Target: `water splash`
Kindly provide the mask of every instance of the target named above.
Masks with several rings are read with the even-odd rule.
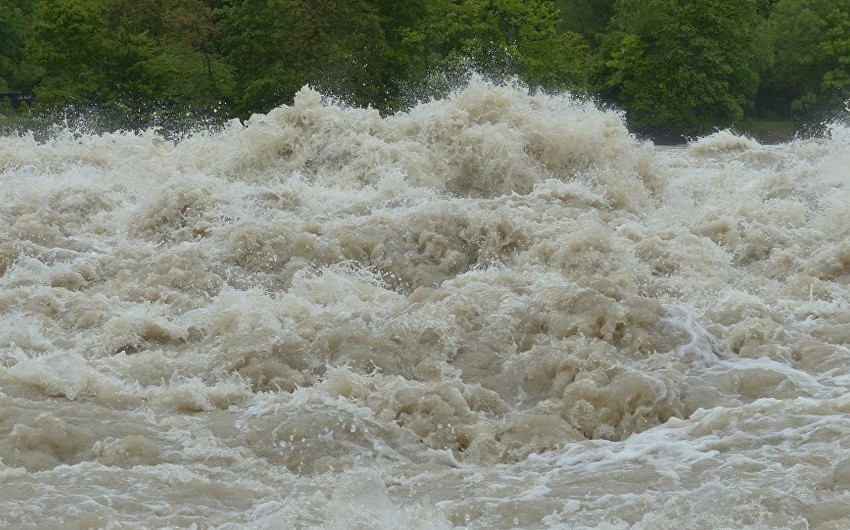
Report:
[[[68,131],[41,142],[28,135],[0,139],[0,379],[3,524],[16,527],[198,527],[647,528],[666,527],[835,528],[850,518],[846,458],[850,252],[848,241],[847,128],[836,123],[826,136],[771,147],[724,130],[680,148],[659,148],[629,135],[620,116],[564,94],[548,95],[474,79],[447,96],[390,116],[342,105],[305,86],[290,105],[172,143],[152,131],[91,135]]]

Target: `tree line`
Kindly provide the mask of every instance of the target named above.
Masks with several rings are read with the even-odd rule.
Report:
[[[0,104],[0,122],[95,109],[107,127],[136,128],[168,123],[183,116],[244,117],[288,102],[300,87],[308,83],[347,102],[391,112],[447,92],[473,70],[496,79],[516,77],[533,89],[569,91],[625,110],[632,129],[658,137],[702,134],[717,128],[757,122],[812,124],[843,111],[850,96],[850,2],[846,0],[333,0],[0,0],[0,93],[7,95]]]

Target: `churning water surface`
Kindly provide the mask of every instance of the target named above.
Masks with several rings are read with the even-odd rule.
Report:
[[[825,137],[769,147],[724,131],[674,149],[635,140],[618,115],[562,95],[549,96],[475,80],[450,96],[392,116],[335,105],[306,87],[292,105],[174,144],[150,133],[90,136],[68,133],[41,144],[30,137],[0,137],[0,526],[11,528],[362,528],[847,529],[850,520],[850,130],[835,125]]]

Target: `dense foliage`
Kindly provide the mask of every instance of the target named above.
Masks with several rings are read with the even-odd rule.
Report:
[[[759,23],[755,0],[618,0],[615,13],[602,40],[601,53],[603,64],[601,83],[606,92],[629,109],[633,125],[639,128],[657,131],[671,128],[687,131],[699,130],[705,124],[729,125],[743,118],[746,109],[751,106],[758,84],[757,55],[761,49],[752,28]]]
[[[850,98],[850,4],[845,0],[556,0],[249,0],[0,0],[0,116],[0,124],[16,116],[55,115],[69,109],[93,109],[115,127],[139,127],[165,123],[175,116],[247,116],[287,102],[301,86],[308,83],[351,103],[392,111],[446,91],[474,69],[497,79],[516,76],[533,89],[573,91],[624,109],[634,129],[659,136],[695,134],[753,121],[816,122],[842,111]]]

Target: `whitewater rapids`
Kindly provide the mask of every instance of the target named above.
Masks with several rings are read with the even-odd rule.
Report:
[[[530,94],[521,88],[474,81],[449,96],[391,116],[335,104],[305,86],[290,105],[174,144],[154,133],[87,135],[66,131],[43,143],[30,136],[0,137],[0,528],[206,528],[628,529],[775,528],[836,530],[850,527],[850,129],[835,124],[824,137],[769,146],[723,131],[676,148],[658,147],[629,135],[620,115],[564,95]]]

